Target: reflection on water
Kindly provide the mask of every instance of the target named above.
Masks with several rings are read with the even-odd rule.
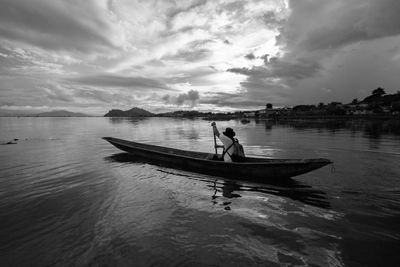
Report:
[[[116,124],[128,123],[137,124],[144,121],[149,120],[149,118],[147,117],[108,117],[108,119],[111,123]]]
[[[302,182],[291,179],[273,180],[268,180],[260,184],[236,181],[220,178],[216,179],[212,177],[207,178],[207,176],[200,176],[194,173],[189,175],[180,173],[171,169],[171,171],[159,170],[160,172],[171,173],[178,176],[183,176],[188,178],[202,181],[207,183],[207,187],[211,188],[213,193],[211,197],[215,204],[219,193],[226,198],[237,198],[241,197],[240,192],[258,192],[258,193],[274,195],[285,197],[307,204],[322,208],[330,208],[330,204],[326,198],[326,193],[320,190],[313,189],[312,187]],[[106,161],[124,163],[147,163],[151,161],[142,159],[128,153],[119,153],[105,158]],[[228,205],[226,202],[224,205]]]
[[[264,124],[266,130],[270,130],[274,127],[278,127],[287,126],[294,129],[301,130],[311,129],[320,130],[327,130],[333,133],[343,130],[348,130],[354,133],[358,132],[362,132],[366,137],[373,139],[379,139],[383,135],[389,135],[400,136],[400,120],[391,120],[290,120],[286,121],[256,120],[256,124]]]
[[[285,181],[272,181],[262,184],[213,177],[156,166],[128,156],[100,138],[106,136],[193,151],[214,152],[211,123],[200,119],[152,118],[0,118],[0,143],[17,139],[14,145],[0,145],[0,266],[304,266],[398,266],[400,234],[398,219],[400,215],[400,141],[399,122],[387,121],[305,121],[291,122],[251,121],[244,124],[240,120],[218,121],[218,128],[233,127],[247,155],[275,158],[327,158],[335,162],[336,173],[326,167]]]
[[[194,127],[190,127],[190,129],[187,129],[183,127],[179,127],[175,128],[176,133],[180,138],[190,140],[198,140],[199,138],[199,134],[198,130]]]
[[[233,198],[240,197],[240,192],[256,192],[270,195],[274,195],[289,198],[293,200],[299,201],[306,204],[318,207],[327,209],[331,207],[326,197],[326,193],[320,190],[313,189],[312,187],[305,184],[296,181],[291,179],[287,179],[287,180],[279,182],[263,183],[262,185],[246,184],[241,185],[240,182],[230,181],[226,181],[218,182],[217,179],[211,187],[215,190],[213,197],[215,199],[217,195],[217,192],[221,192],[222,196],[229,198]]]

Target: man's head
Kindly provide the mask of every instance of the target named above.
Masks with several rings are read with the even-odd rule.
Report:
[[[223,133],[224,135],[230,138],[233,138],[235,135],[235,133],[232,128],[227,127]]]

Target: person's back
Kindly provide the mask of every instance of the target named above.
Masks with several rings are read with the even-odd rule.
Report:
[[[225,162],[231,162],[233,161],[231,155],[235,154],[234,153],[234,147],[233,145],[234,141],[230,138],[224,135],[220,135],[219,138],[222,143],[223,143],[224,149],[222,154]]]
[[[222,135],[219,132],[216,126],[215,122],[212,123],[214,135],[218,137],[223,144],[224,148],[223,154],[223,158],[225,162],[242,161],[244,161],[244,154],[243,147],[238,143],[237,139],[234,139],[235,133],[232,128],[226,128]]]

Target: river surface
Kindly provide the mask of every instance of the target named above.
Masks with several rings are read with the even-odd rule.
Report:
[[[133,159],[100,138],[108,136],[182,149],[209,152],[213,152],[213,141],[210,122],[199,119],[150,118],[146,119],[106,118],[0,118],[0,143],[4,144],[15,139],[14,144],[0,145],[0,266],[400,266],[400,127],[398,122],[308,122],[276,123],[253,120],[245,124],[235,120],[217,122],[218,128],[233,127],[247,155],[274,158],[327,158],[333,161],[333,165],[296,177],[286,182],[273,182],[266,184],[239,182],[152,165]]]

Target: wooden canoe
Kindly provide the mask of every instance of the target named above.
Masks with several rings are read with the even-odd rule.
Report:
[[[189,171],[234,179],[238,179],[261,182],[265,180],[280,178],[288,178],[306,173],[332,163],[330,160],[321,158],[317,159],[268,159],[262,158],[246,157],[245,162],[233,162],[229,163],[212,159],[215,154],[200,152],[188,151],[177,149],[146,144],[129,141],[111,137],[103,137],[103,139],[120,149],[136,156],[145,161],[158,165]]]

